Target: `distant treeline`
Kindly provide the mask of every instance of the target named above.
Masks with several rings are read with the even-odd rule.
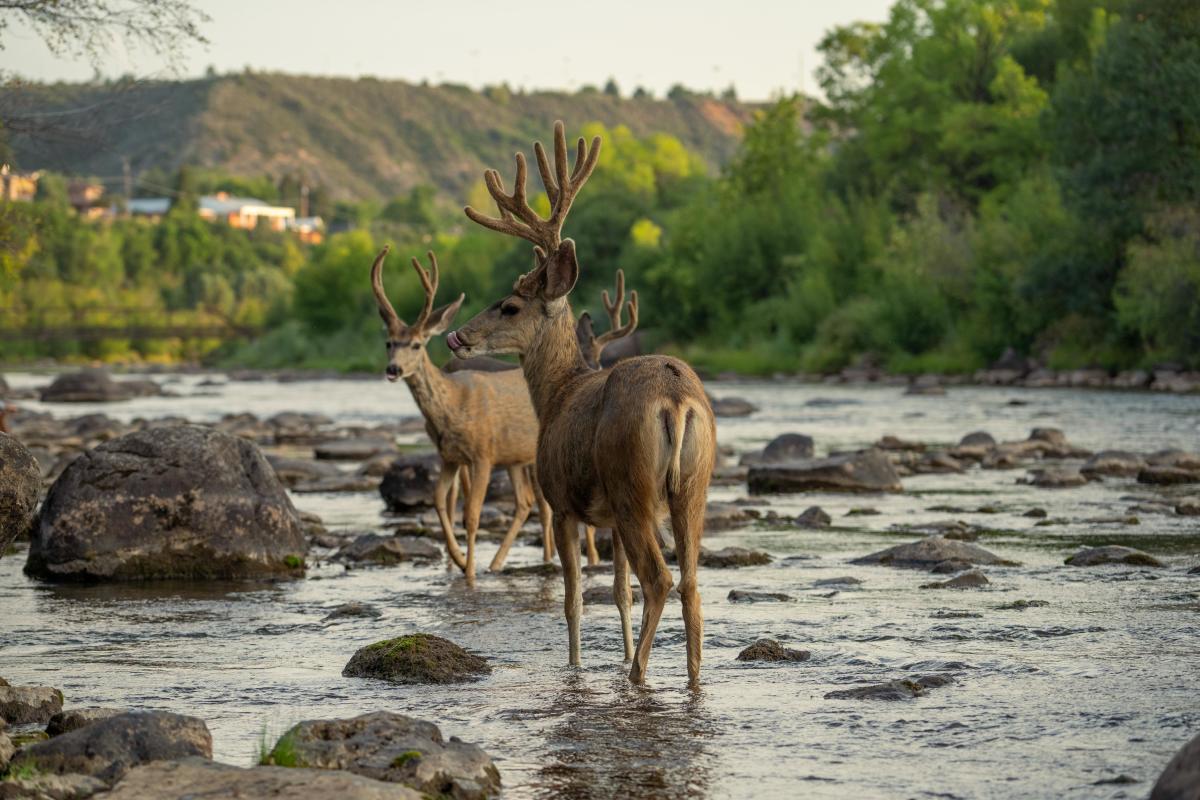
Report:
[[[659,346],[680,350],[703,367],[751,372],[830,371],[864,359],[900,372],[963,371],[983,366],[1011,346],[1054,367],[1134,367],[1169,361],[1200,368],[1200,4],[1183,0],[899,0],[883,25],[857,24],[831,30],[821,44],[823,104],[786,98],[761,111],[719,177],[677,139],[567,119],[569,134],[605,136],[601,163],[572,211],[565,233],[578,241],[584,278],[572,298],[578,310],[592,305],[619,267],[641,294],[642,324]],[[377,368],[382,362],[379,328],[366,277],[371,258],[385,240],[395,245],[387,279],[402,315],[420,307],[420,293],[406,256],[435,248],[442,266],[442,300],[468,292],[464,317],[499,296],[531,262],[528,246],[475,227],[421,188],[385,202],[341,205],[337,215],[357,227],[306,251],[282,234],[223,230],[176,209],[157,227],[128,222],[100,228],[55,210],[49,201],[0,211],[6,248],[0,280],[0,305],[90,292],[190,307],[216,306],[233,317],[265,323],[270,332],[253,343],[224,347],[210,357],[251,366]],[[480,183],[465,200],[480,208],[491,206]],[[511,162],[494,163],[511,183]]]

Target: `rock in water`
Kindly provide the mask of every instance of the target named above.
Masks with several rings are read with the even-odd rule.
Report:
[[[0,432],[0,559],[13,540],[27,536],[32,529],[41,485],[41,471],[40,466],[28,449],[13,437]]]
[[[786,648],[777,641],[772,639],[760,639],[753,644],[742,650],[736,658],[740,661],[791,662],[807,661],[812,656],[809,651]]]
[[[204,722],[198,718],[157,711],[124,713],[98,721],[77,730],[26,747],[17,754],[16,761],[21,764],[28,764],[43,772],[70,773],[93,776],[111,785],[133,767],[150,762],[197,756],[212,758],[212,739]]]
[[[770,441],[764,448],[761,455],[761,462],[766,463],[780,463],[798,460],[811,459],[814,455],[814,441],[812,437],[804,434],[794,433],[785,433]]]
[[[1200,797],[1200,735],[1197,735],[1182,747],[1168,763],[1153,787],[1149,800],[1195,800]]]
[[[789,595],[782,593],[764,592],[732,589],[728,594],[726,599],[730,602],[754,603],[767,602],[791,602],[795,599]]]
[[[1079,470],[1085,475],[1136,476],[1140,471],[1148,466],[1144,458],[1136,454],[1123,451],[1105,450],[1094,454]]]
[[[103,369],[92,368],[73,373],[63,374],[54,379],[50,385],[41,391],[40,398],[43,402],[113,402],[129,400],[136,394],[131,388],[113,380],[107,371]]]
[[[864,492],[900,492],[903,488],[893,465],[882,451],[873,449],[854,453],[841,454],[825,458],[776,464],[755,465],[750,468],[748,479],[749,492],[753,494],[785,493],[809,491]]]
[[[275,764],[287,762],[292,766],[346,771],[374,779],[408,786],[430,796],[454,798],[458,800],[481,800],[500,791],[500,775],[491,757],[478,746],[452,738],[446,742],[437,726],[432,723],[389,712],[376,712],[345,720],[325,720],[301,722],[283,735],[270,755]]]
[[[1160,567],[1165,565],[1156,558],[1142,551],[1132,548],[1116,545],[1111,545],[1092,548],[1085,548],[1066,559],[1064,563],[1068,565],[1082,567],[1093,566],[1105,564],[1123,564],[1139,566]]]
[[[41,510],[25,569],[31,576],[55,580],[92,579],[129,580],[173,578],[206,579],[302,575],[306,548],[302,524],[283,486],[254,443],[209,428],[183,425],[140,430],[103,444],[74,460],[53,485]]]
[[[707,568],[733,568],[764,565],[771,562],[771,556],[765,552],[734,546],[730,546],[716,551],[712,551],[702,547],[698,559],[700,566]]]
[[[16,749],[11,740],[3,730],[0,730],[0,774],[3,774],[10,760]]]
[[[1001,558],[979,546],[971,543],[937,536],[933,536],[916,542],[895,546],[851,561],[855,564],[877,564],[891,566],[929,569],[943,562],[951,562],[972,565],[1002,565],[1011,566],[1017,563]]]
[[[59,712],[53,715],[47,723],[46,732],[51,738],[80,729],[94,723],[127,712],[118,709],[91,707],[89,708],[73,709]]]
[[[746,417],[758,410],[757,406],[741,397],[733,397],[715,398],[709,395],[709,401],[715,417]]]
[[[63,702],[63,694],[57,689],[46,687],[0,685],[0,719],[12,725],[31,723],[45,723],[54,715],[62,710]]]
[[[434,635],[419,633],[378,642],[359,649],[344,668],[342,676],[378,678],[396,683],[429,683],[440,684],[466,682],[491,673],[491,669],[485,659],[468,652],[452,642]]]
[[[799,515],[796,519],[797,526],[807,528],[821,528],[828,527],[831,523],[831,516],[818,506],[811,506]]]
[[[385,474],[379,488],[380,493],[389,511],[409,511],[413,509],[427,508],[433,505],[435,488],[441,468],[441,458],[435,453],[403,455],[396,459],[391,467]]]
[[[341,548],[335,556],[336,561],[390,565],[413,560],[437,560],[442,558],[442,550],[430,540],[412,536],[385,536],[367,533]]]
[[[430,796],[399,784],[390,784],[342,771],[288,768],[269,766],[242,768],[193,757],[174,761],[156,762],[134,768],[108,793],[101,796],[106,800],[187,800],[227,798],[286,800],[310,800],[314,798],[329,798],[339,800],[421,800]]]
[[[961,589],[982,587],[991,583],[984,574],[978,570],[972,569],[944,582],[935,582],[921,585],[921,589]]]
[[[924,685],[912,680],[900,679],[881,684],[866,685],[849,689],[832,691],[825,694],[824,699],[863,699],[893,701],[909,699],[923,695],[925,690]]]

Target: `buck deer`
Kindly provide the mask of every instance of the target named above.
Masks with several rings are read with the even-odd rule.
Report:
[[[463,302],[464,296],[447,305],[432,309],[440,277],[436,257],[429,251],[430,271],[426,271],[415,257],[411,261],[424,290],[424,305],[415,323],[406,326],[392,306],[384,290],[382,274],[388,247],[384,247],[372,265],[371,280],[379,311],[387,330],[388,381],[405,380],[426,422],[426,430],[443,461],[435,492],[435,506],[451,560],[473,581],[475,573],[475,543],[481,509],[493,466],[507,467],[516,500],[514,517],[489,568],[492,572],[500,569],[514,540],[536,500],[543,527],[543,553],[547,562],[553,557],[551,511],[530,468],[535,461],[537,424],[524,378],[517,370],[495,372],[467,371],[445,374],[433,364],[425,347],[430,338],[444,332]],[[455,477],[462,477],[467,550],[464,558],[454,533]]]
[[[540,143],[533,146],[551,208],[549,218],[541,218],[526,202],[526,161],[518,152],[513,194],[506,194],[498,172],[488,169],[484,181],[500,212],[496,219],[467,206],[467,217],[494,231],[523,238],[534,244],[535,268],[515,281],[512,291],[446,338],[456,357],[495,353],[519,353],[540,427],[537,454],[537,475],[554,512],[554,531],[564,575],[570,665],[579,666],[581,595],[577,521],[614,528],[614,596],[622,621],[626,660],[632,660],[630,680],[643,682],[656,629],[672,582],[657,536],[658,523],[669,515],[679,564],[689,684],[698,685],[702,640],[702,613],[697,583],[697,566],[707,489],[715,461],[715,421],[700,380],[686,363],[667,356],[642,356],[623,360],[608,371],[593,371],[586,365],[576,341],[574,321],[567,298],[580,273],[573,240],[561,238],[561,228],[572,203],[595,167],[601,144],[597,136],[588,148],[580,138],[574,168],[570,170],[563,124],[556,122],[554,172]],[[636,650],[632,652],[627,558],[637,574],[643,591],[643,615]]]

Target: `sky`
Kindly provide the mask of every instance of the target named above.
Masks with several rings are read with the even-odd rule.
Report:
[[[588,84],[602,86],[611,76],[626,94],[641,85],[660,97],[676,82],[697,90],[721,90],[733,84],[742,99],[763,100],[781,92],[818,93],[813,72],[820,63],[816,45],[830,27],[859,20],[883,21],[893,0],[743,0],[719,3],[702,0],[615,0],[547,4],[465,0],[196,0],[195,4],[212,18],[202,29],[211,44],[192,46],[181,59],[181,75],[198,77],[210,66],[223,73],[250,69],[312,75],[355,76],[462,83],[475,87],[505,82],[517,89],[575,89]],[[15,21],[1,33],[0,70],[36,80],[85,80],[94,74],[88,60],[53,55],[32,31]],[[162,59],[114,44],[100,70],[106,76],[171,77]]]

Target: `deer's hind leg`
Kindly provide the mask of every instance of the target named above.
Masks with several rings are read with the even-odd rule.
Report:
[[[618,516],[613,539],[620,538],[626,554],[641,584],[643,608],[642,620],[629,678],[636,683],[643,683],[656,631],[667,596],[673,584],[673,580],[664,558],[658,541],[657,526],[652,516],[638,517],[632,515]]]
[[[527,467],[527,476],[533,489],[538,510],[539,518],[543,532],[543,560],[547,563],[552,562],[555,554],[555,539],[553,515],[551,508],[543,493],[537,478],[536,468],[532,466]]]
[[[629,578],[629,566],[625,551],[620,539],[614,532],[612,538],[613,546],[614,585],[613,590],[614,601],[619,611],[622,630],[625,663],[630,663],[633,659],[634,652],[631,619],[632,593]]]
[[[595,541],[595,527],[591,525],[585,525],[585,538],[587,550],[587,560],[589,566],[594,566],[598,564],[600,560]]]
[[[687,666],[690,687],[698,687],[703,635],[703,616],[698,587],[698,558],[705,514],[705,487],[701,483],[693,481],[682,481],[679,490],[668,495],[668,502],[680,576],[679,592],[681,597],[686,636]]]
[[[534,500],[534,493],[527,479],[526,468],[520,464],[507,468],[510,478],[516,503],[513,520],[500,545],[489,567],[489,571],[498,571],[502,568],[511,547],[518,533],[529,516]]]
[[[564,610],[568,626],[569,650],[569,665],[580,666],[581,662],[580,624],[582,601],[578,520],[572,515],[555,513],[554,518],[555,536],[564,579]]]

